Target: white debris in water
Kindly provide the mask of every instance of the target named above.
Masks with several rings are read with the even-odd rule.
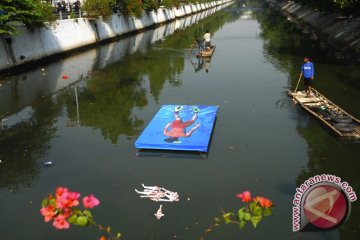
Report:
[[[158,220],[162,217],[165,216],[162,212],[162,205],[160,205],[160,206],[156,213],[154,214]]]
[[[141,195],[139,196],[142,198],[149,198],[150,200],[158,202],[159,201],[168,202],[179,201],[179,196],[177,192],[173,192],[161,187],[155,186],[145,186],[143,183],[142,185],[144,189],[143,191],[139,191],[136,189],[134,191]]]

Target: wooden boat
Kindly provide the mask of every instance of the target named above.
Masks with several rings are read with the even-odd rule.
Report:
[[[210,50],[203,50],[199,52],[197,56],[200,57],[212,57],[213,54],[215,50],[216,46],[215,47],[214,45],[210,47]]]
[[[360,121],[356,118],[332,102],[316,90],[312,88],[312,95],[308,98],[305,91],[300,91],[296,92],[288,91],[288,95],[291,96],[296,103],[300,104],[300,106],[331,129],[337,136],[345,140],[360,140]]]

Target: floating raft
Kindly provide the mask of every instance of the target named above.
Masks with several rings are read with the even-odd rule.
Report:
[[[215,50],[216,46],[214,46],[214,45],[210,47],[210,50],[204,50],[200,51],[198,55],[196,56],[201,57],[212,57],[213,54]]]
[[[209,145],[213,128],[215,123],[218,106],[182,105],[163,105],[138,138],[135,143],[135,148],[142,150],[166,150],[187,151],[208,152]]]
[[[332,102],[316,90],[312,88],[312,95],[308,98],[305,91],[300,91],[296,92],[288,91],[288,95],[292,97],[294,101],[298,103],[304,109],[308,112],[313,116],[318,119],[328,127],[339,137],[345,140],[360,140],[360,121],[356,118]]]

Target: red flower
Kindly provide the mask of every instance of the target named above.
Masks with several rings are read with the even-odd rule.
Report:
[[[59,187],[56,191],[56,197],[57,195],[56,204],[57,208],[61,208],[59,209],[66,208],[71,208],[71,207],[79,205],[79,201],[78,200],[80,196],[80,193],[74,192],[69,192],[67,188],[63,188]]]
[[[264,197],[262,197],[258,196],[254,198],[254,201],[259,202],[262,207],[267,208],[271,207],[272,205],[272,201]]]
[[[268,208],[272,206],[272,201],[268,199],[263,197],[260,202],[260,205],[265,208]]]
[[[249,191],[244,191],[243,193],[235,195],[237,196],[235,197],[242,199],[243,202],[247,202],[246,203],[251,201],[251,195]]]
[[[55,207],[51,205],[47,205],[47,207],[45,208],[41,208],[40,211],[43,216],[44,216],[45,220],[45,222],[49,222],[55,215]]]
[[[65,216],[61,214],[59,215],[55,218],[54,219],[53,226],[58,229],[67,229],[71,226],[70,225],[66,220]]]
[[[68,192],[68,189],[63,187],[58,187],[56,190],[56,197],[58,198],[62,196],[63,194]]]

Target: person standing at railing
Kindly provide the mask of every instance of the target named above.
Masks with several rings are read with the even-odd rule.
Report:
[[[57,12],[60,13],[58,12],[62,11],[62,6],[59,0],[56,5],[57,7]]]
[[[75,1],[74,6],[74,10],[77,14],[79,12],[80,6],[80,1]]]

